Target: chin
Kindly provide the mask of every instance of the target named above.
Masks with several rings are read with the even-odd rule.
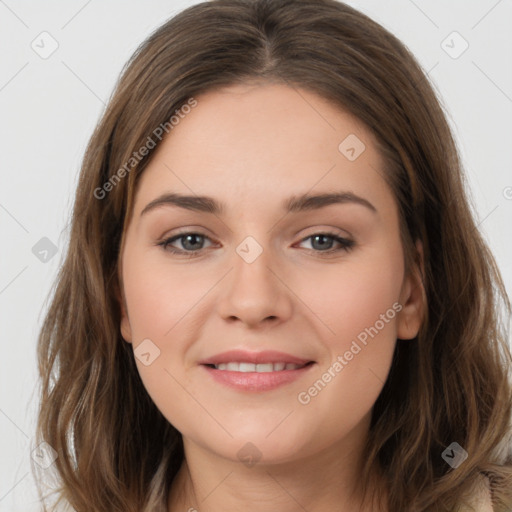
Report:
[[[255,425],[250,428],[246,425],[239,430],[231,430],[237,434],[228,440],[224,435],[222,442],[217,443],[210,437],[203,439],[202,444],[210,450],[225,458],[234,462],[241,462],[250,467],[255,464],[262,465],[272,465],[288,463],[313,453],[317,450],[321,450],[324,447],[316,447],[315,439],[306,438],[303,431],[298,427],[296,433],[285,427],[284,423],[272,433],[270,429]]]

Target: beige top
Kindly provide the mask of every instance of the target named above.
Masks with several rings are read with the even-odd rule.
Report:
[[[473,507],[474,512],[493,512],[493,510],[489,485],[489,481],[487,477],[482,476],[480,483],[476,487],[474,492],[475,500],[471,503]],[[463,508],[463,512],[467,511],[471,511],[471,509]]]

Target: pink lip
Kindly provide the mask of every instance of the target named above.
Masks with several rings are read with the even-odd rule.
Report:
[[[203,365],[202,366],[214,380],[227,386],[242,391],[250,391],[259,392],[272,390],[284,385],[292,382],[299,378],[311,369],[315,364],[311,364],[295,370],[285,370],[281,371],[264,373],[252,372],[241,372],[222,370],[218,370],[209,366]]]
[[[310,360],[304,359],[281,352],[271,351],[252,352],[241,350],[234,350],[222,353],[203,360],[199,363],[208,373],[214,380],[236,390],[258,392],[272,390],[292,382],[299,378],[309,371],[315,364],[309,364],[298,369],[292,370],[285,370],[274,372],[243,372],[220,370],[213,368],[209,365],[232,362],[244,362],[256,364],[269,363],[291,363],[299,365],[305,365],[310,362],[314,362]]]
[[[269,363],[291,363],[301,365],[305,364],[311,361],[311,360],[299,358],[289,354],[281,352],[268,350],[268,351],[253,352],[242,350],[233,350],[221,353],[200,361],[199,364],[205,365],[208,364],[216,364],[232,362],[244,362],[256,364]]]

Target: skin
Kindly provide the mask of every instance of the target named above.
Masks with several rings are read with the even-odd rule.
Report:
[[[159,410],[183,435],[186,459],[172,487],[168,510],[232,511],[250,510],[313,511],[353,510],[360,504],[359,475],[362,447],[367,435],[372,409],[389,371],[396,340],[414,338],[421,324],[423,308],[417,269],[406,276],[396,200],[382,176],[383,163],[371,133],[355,118],[312,93],[276,84],[232,86],[196,97],[198,104],[163,141],[141,178],[121,251],[122,307],[121,333],[134,349],[148,337],[161,353],[148,367],[135,358],[144,385]],[[306,376],[275,390],[256,393],[234,390],[214,381],[198,363],[202,359],[231,349],[278,350],[316,362]],[[349,348],[357,335],[374,324],[397,302],[402,308],[306,406],[297,400]],[[372,203],[377,212],[354,202],[330,205],[317,210],[285,214],[281,204],[292,194],[350,191]],[[222,215],[189,211],[169,204],[140,215],[147,204],[165,192],[212,196],[226,206]],[[170,246],[201,255],[191,258],[173,254],[157,244],[179,232],[205,234],[188,245],[186,239],[176,239]],[[316,245],[310,236],[328,231],[354,241],[354,246],[322,258],[322,250],[341,247],[333,238]],[[264,251],[249,265],[235,250],[247,235],[253,237]],[[337,147],[350,134],[355,134],[367,148],[352,162]],[[243,463],[236,453],[250,441],[262,457],[251,467]]]

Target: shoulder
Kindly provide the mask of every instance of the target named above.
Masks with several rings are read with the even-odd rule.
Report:
[[[493,512],[493,509],[491,495],[490,486],[488,478],[483,475],[479,479],[477,483],[474,488],[469,501],[471,508],[466,507],[461,509],[461,512]]]

